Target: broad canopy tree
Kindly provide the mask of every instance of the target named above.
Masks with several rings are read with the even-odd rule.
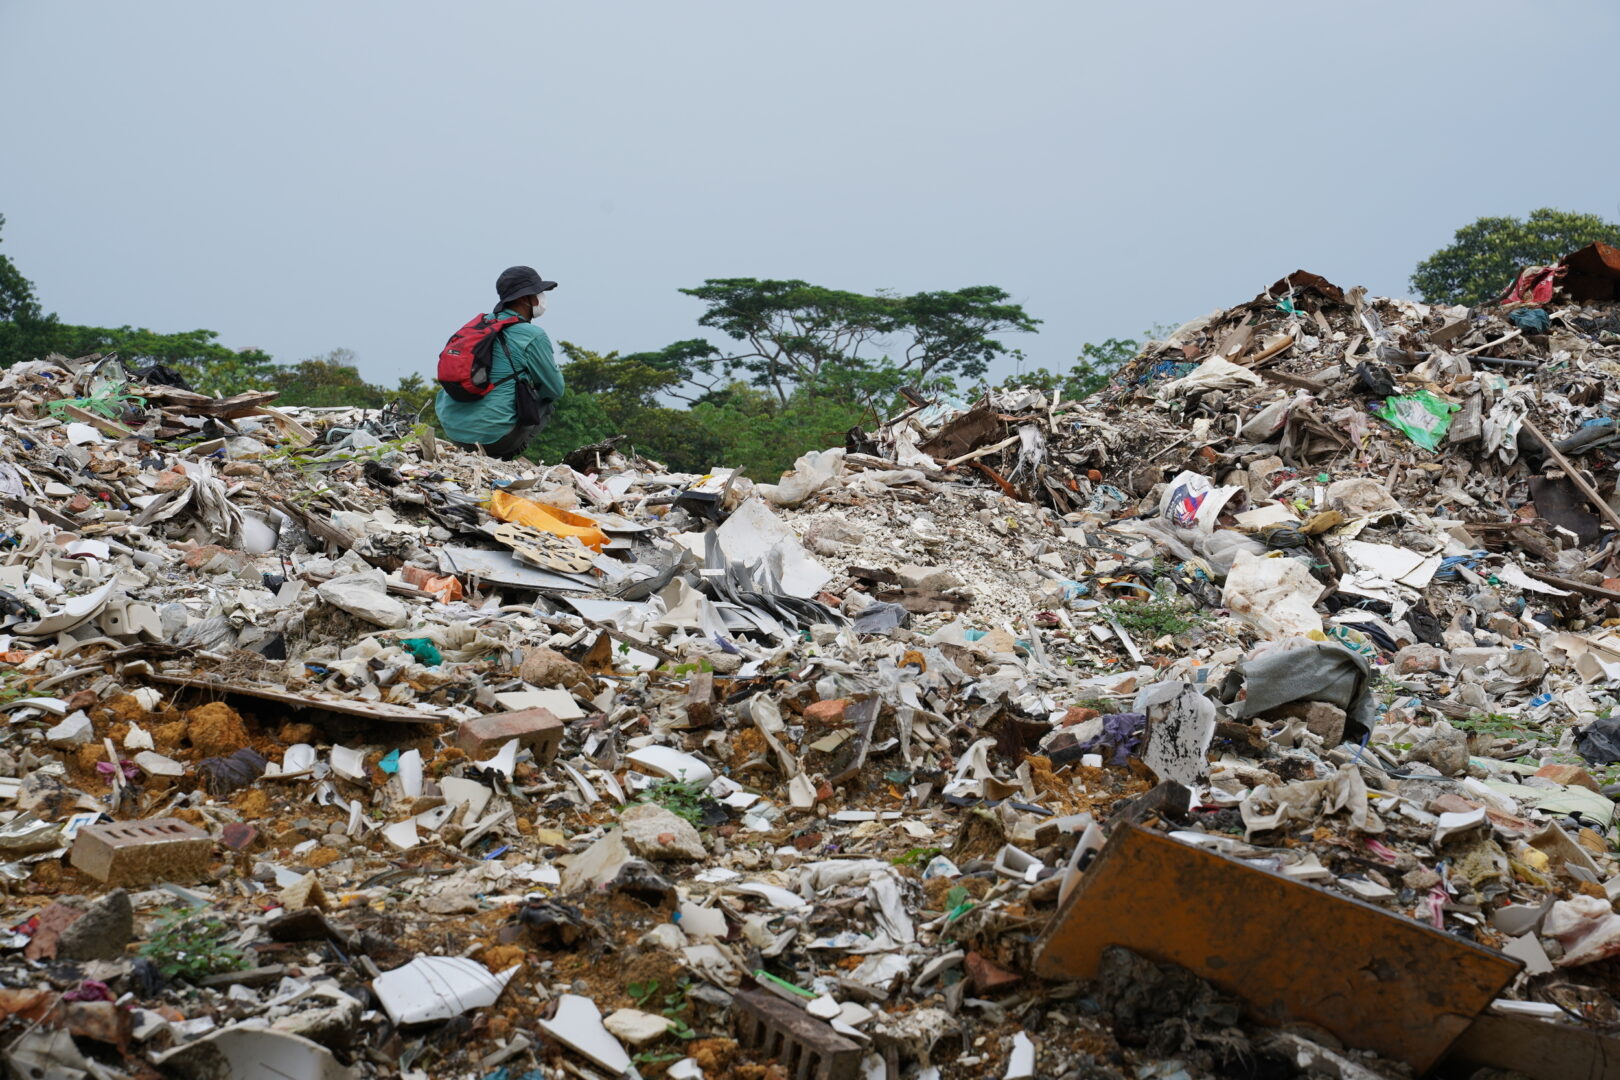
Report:
[[[701,287],[680,290],[707,305],[698,324],[721,332],[744,347],[730,354],[693,352],[686,356],[690,381],[709,393],[741,376],[785,404],[796,389],[825,390],[834,371],[845,379],[860,371],[887,368],[920,385],[943,377],[982,378],[991,361],[1008,350],[994,335],[1034,331],[1038,323],[997,286],[976,286],[952,292],[924,292],[902,297],[885,293],[869,295],[811,285],[803,280],[707,279]]]
[[[1513,281],[1518,271],[1526,266],[1551,264],[1562,256],[1598,241],[1620,245],[1620,226],[1595,215],[1543,208],[1532,211],[1526,220],[1510,217],[1483,217],[1457,230],[1451,243],[1417,265],[1409,284],[1425,302],[1478,306],[1497,298]]]

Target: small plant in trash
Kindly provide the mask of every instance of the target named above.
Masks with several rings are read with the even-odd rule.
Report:
[[[901,866],[914,866],[925,865],[941,853],[943,849],[936,847],[915,847],[891,860],[894,865]]]
[[[1473,734],[1481,734],[1500,739],[1512,739],[1523,738],[1531,729],[1510,715],[1491,713],[1475,713],[1466,718],[1451,721],[1455,728]]]
[[[706,799],[704,792],[707,785],[699,781],[661,780],[653,784],[639,794],[632,802],[656,804],[697,826],[702,824]]]
[[[1117,601],[1107,606],[1107,614],[1128,632],[1156,638],[1185,632],[1203,621],[1201,616],[1180,611],[1171,603],[1163,601]]]
[[[626,992],[638,1008],[644,1008],[647,1004],[656,994],[661,984],[656,980],[650,980],[643,982],[631,982],[626,987]]]
[[[172,908],[161,914],[159,925],[139,951],[140,955],[150,960],[165,978],[193,982],[210,975],[243,969],[249,966],[249,960],[241,950],[222,944],[228,925],[216,915],[185,908]]]

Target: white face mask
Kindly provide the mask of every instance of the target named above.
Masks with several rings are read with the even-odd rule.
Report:
[[[546,310],[546,298],[544,293],[537,294],[536,301],[531,314],[531,319],[538,318],[544,314]]]

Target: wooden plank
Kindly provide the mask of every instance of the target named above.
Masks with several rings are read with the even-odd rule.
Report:
[[[262,405],[255,408],[254,414],[268,416],[277,422],[291,437],[292,441],[301,446],[309,445],[315,442],[317,437],[315,433],[281,410]]]
[[[1549,574],[1533,569],[1527,569],[1526,573],[1531,577],[1542,582],[1597,599],[1620,602],[1620,592],[1591,585],[1575,580]]]
[[[425,724],[454,722],[452,717],[439,711],[423,712],[396,705],[314,695],[300,695],[266,686],[244,683],[153,673],[144,677],[150,681],[223,695],[235,694],[277,703],[299,710],[310,709],[327,711],[387,722]]]
[[[1553,1022],[1527,1017],[1483,1015],[1475,1019],[1447,1057],[1447,1063],[1508,1070],[1538,1080],[1610,1080],[1620,1068],[1620,1041],[1593,1029],[1565,1022]]]
[[[1532,421],[1527,418],[1523,422],[1523,429],[1527,431],[1540,442],[1549,455],[1570,478],[1599,513],[1616,529],[1620,529],[1620,516],[1585,478],[1537,427]]]
[[[63,414],[75,420],[89,425],[104,433],[119,439],[135,436],[135,432],[121,424],[74,405],[62,405],[59,410]]]

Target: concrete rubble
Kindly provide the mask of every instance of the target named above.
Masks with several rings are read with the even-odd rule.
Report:
[[[1561,1078],[1600,1057],[1620,1017],[1620,874],[1614,816],[1620,789],[1620,531],[1615,466],[1620,459],[1620,252],[1598,245],[1475,311],[1371,297],[1301,271],[1148,347],[1092,399],[1013,387],[970,401],[928,398],[766,484],[719,466],[708,476],[675,475],[622,443],[583,448],[560,463],[499,462],[456,450],[397,410],[277,409],[270,394],[204,397],[160,369],[130,373],[115,358],[45,359],[0,376],[0,1048],[13,1076],[646,1077],[1392,1077],[1526,1066],[1517,1050],[1556,1030]],[[1388,939],[1427,989],[1417,1004],[1356,943]],[[1312,1011],[1308,989],[1346,985],[1348,1027]]]

